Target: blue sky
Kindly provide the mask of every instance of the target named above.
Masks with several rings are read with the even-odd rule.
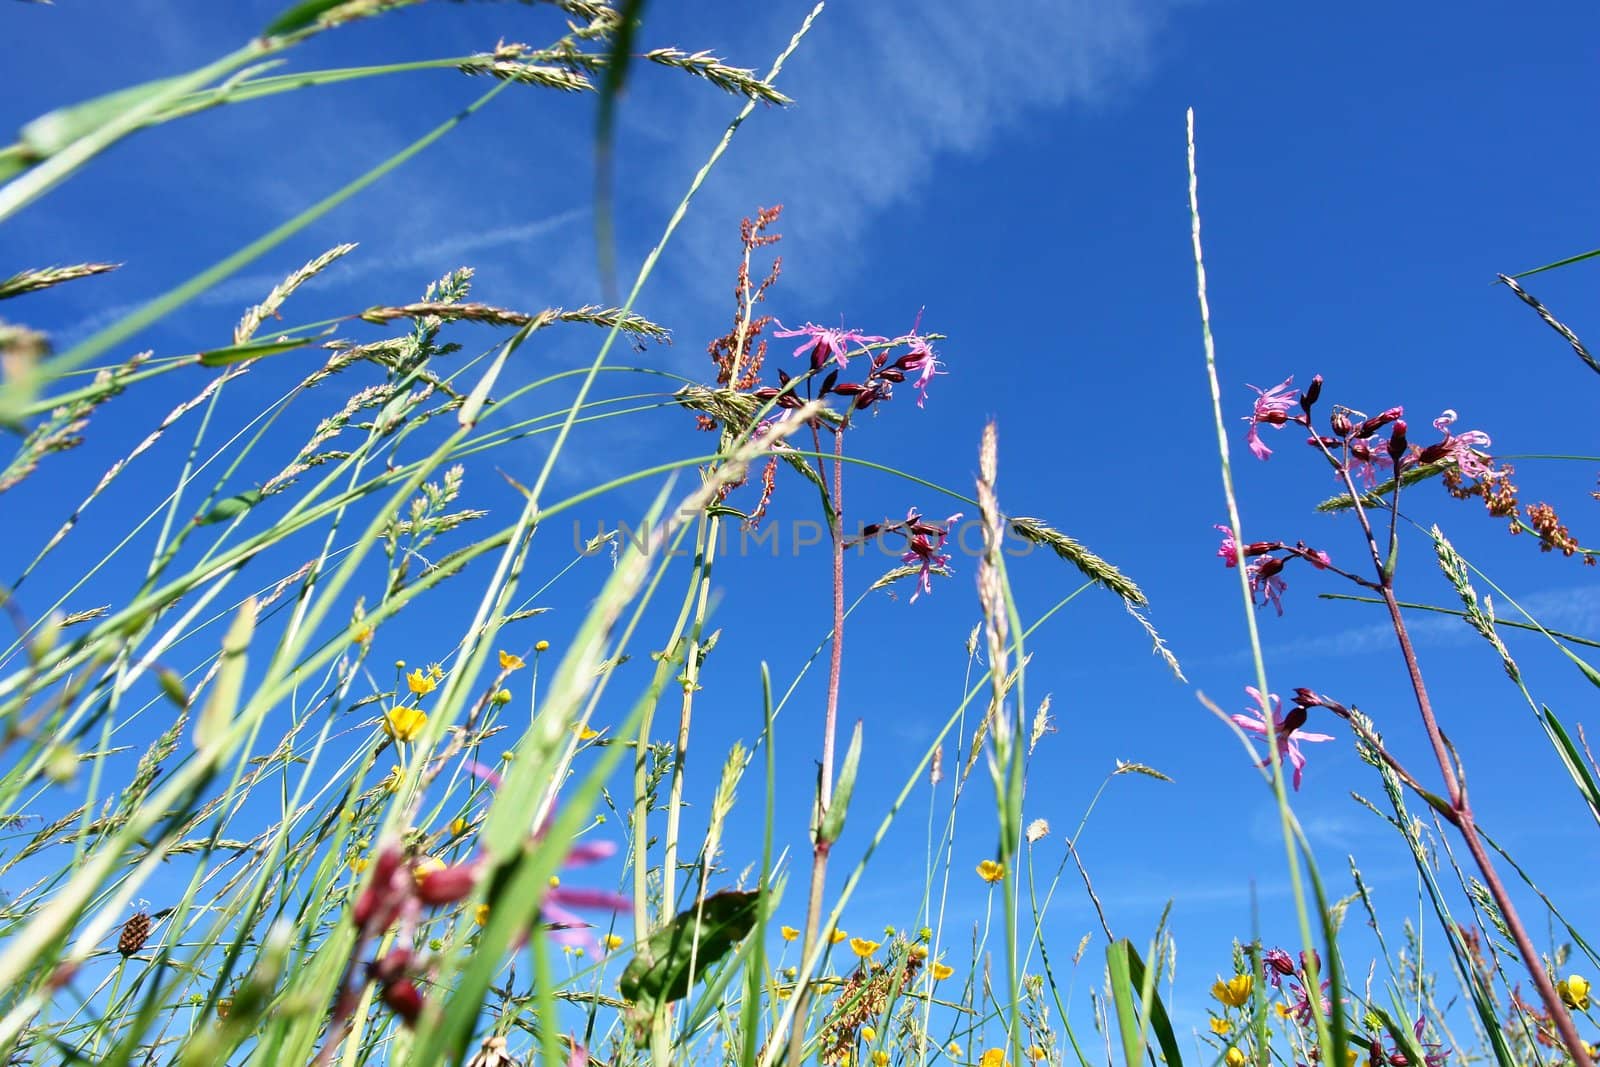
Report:
[[[831,4],[779,81],[795,107],[758,110],[704,190],[638,308],[673,329],[676,344],[636,356],[684,374],[706,374],[705,341],[726,329],[739,217],[781,201],[784,274],[767,307],[779,316],[899,334],[923,307],[949,369],[919,411],[907,393],[855,437],[855,453],[969,492],[983,423],[999,421],[1003,505],[1053,522],[1139,580],[1192,685],[1174,681],[1112,597],[1094,590],[1038,635],[1027,691],[1051,695],[1060,730],[1040,744],[1027,813],[1066,833],[1117,758],[1154,764],[1176,781],[1117,780],[1081,842],[1115,931],[1143,940],[1170,896],[1182,954],[1177,1011],[1192,1022],[1231,936],[1248,936],[1253,882],[1269,937],[1291,930],[1282,858],[1268,799],[1233,740],[1197,703],[1196,688],[1236,711],[1251,676],[1236,583],[1213,557],[1222,504],[1197,319],[1185,194],[1183,109],[1198,112],[1201,206],[1224,399],[1230,417],[1246,413],[1254,385],[1325,375],[1325,399],[1370,411],[1405,404],[1417,438],[1445,407],[1493,436],[1497,453],[1592,454],[1595,383],[1560,340],[1492,279],[1595,246],[1593,47],[1600,18],[1589,5],[1557,4],[1536,21],[1497,5],[1327,7],[1145,0],[1065,4],[932,0],[923,4]],[[48,262],[115,260],[125,268],[4,309],[68,345],[310,204],[456,111],[487,87],[448,71],[307,92],[214,112],[133,137],[7,225],[0,273]],[[224,343],[236,316],[287,271],[339,240],[362,248],[288,307],[289,322],[406,301],[452,266],[474,265],[478,299],[527,309],[600,300],[592,237],[592,101],[514,89],[421,157],[137,342],[166,355]],[[1583,811],[1497,667],[1463,626],[1431,621],[1417,627],[1423,665],[1488,827],[1570,908],[1593,908],[1595,868],[1560,851]],[[131,2],[0,7],[11,90],[0,103],[0,125],[11,129],[54,106],[197,65],[246,39],[279,5]],[[840,854],[852,860],[962,686],[965,636],[975,618],[971,561],[925,601],[876,599],[851,620],[842,712],[863,718],[873,767]],[[691,791],[707,802],[727,743],[757,733],[757,661],[788,679],[829,624],[825,552],[794,559],[729,561],[717,616],[727,636],[708,666]],[[1286,616],[1260,615],[1274,690],[1311,686],[1368,710],[1403,758],[1425,773],[1426,751],[1399,660],[1373,608],[1315,600],[1334,581],[1290,568]],[[616,175],[623,275],[629,277],[738,103],[667,71],[639,70],[623,103]],[[293,69],[465,54],[507,39],[543,42],[558,27],[548,11],[505,4],[436,4],[345,30],[292,54]],[[1506,538],[1501,524],[1429,487],[1410,498],[1418,521],[1440,521],[1465,555],[1550,626],[1593,635],[1600,613],[1593,572]],[[1296,805],[1336,883],[1352,852],[1398,921],[1416,902],[1401,843],[1348,797],[1379,787],[1343,741],[1317,747]],[[1231,438],[1247,538],[1302,538],[1352,566],[1360,548],[1352,522],[1310,513],[1333,483],[1289,433],[1266,465],[1242,452],[1242,427]],[[87,445],[7,501],[6,554],[29,558],[74,504],[56,485],[87,485],[195,383],[164,380],[143,402],[110,408]],[[652,5],[643,37],[764,69],[810,7],[773,3]],[[587,434],[563,475],[566,487],[704,445],[669,411]],[[788,843],[802,843],[822,691],[814,671],[780,736]],[[845,925],[911,924],[894,868],[923,857],[920,814],[891,836]],[[1559,504],[1581,541],[1593,528],[1593,464],[1519,463],[1523,496]],[[1509,638],[1540,698],[1572,723],[1594,725],[1592,688],[1536,640]],[[58,588],[149,507],[130,482],[95,512],[76,547],[30,582]],[[970,800],[962,812],[953,931],[983,912],[971,865],[993,851],[992,817]],[[846,491],[855,521],[954,507],[886,479],[862,475]],[[1528,286],[1584,335],[1592,265],[1532,278]],[[1025,619],[1074,587],[1076,573],[1036,556],[1015,569]],[[1448,603],[1424,540],[1403,547],[1402,597]],[[1096,924],[1069,878],[1051,927],[1067,946]],[[597,336],[565,331],[538,351],[553,367],[586,363]],[[603,571],[559,588],[547,635],[556,641]],[[395,632],[396,656],[433,659],[419,620]],[[516,502],[488,470],[470,503],[506,510]],[[590,514],[615,521],[637,515],[653,485]],[[299,377],[290,355],[251,379],[275,390]],[[495,462],[531,475],[544,454],[533,446]],[[733,868],[757,855],[751,820],[730,849]],[[779,502],[798,516],[804,489],[788,481]]]

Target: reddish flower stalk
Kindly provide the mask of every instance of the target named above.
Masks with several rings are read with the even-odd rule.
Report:
[[[1401,476],[1406,468],[1449,459],[1462,474],[1481,477],[1494,471],[1488,459],[1476,450],[1489,444],[1489,437],[1478,430],[1453,435],[1449,428],[1457,415],[1449,410],[1434,423],[1445,439],[1422,450],[1409,444],[1402,409],[1392,408],[1358,423],[1344,410],[1336,409],[1330,421],[1335,437],[1311,436],[1307,444],[1319,449],[1343,481],[1366,539],[1376,573],[1376,582],[1361,583],[1377,590],[1388,612],[1407,671],[1422,722],[1444,782],[1450,822],[1456,826],[1491,895],[1557,1031],[1576,1067],[1593,1067],[1591,1059],[1491,859],[1476,826],[1474,811],[1456,769],[1457,762],[1440,728],[1394,588],[1393,567]],[[1396,481],[1387,503],[1391,518],[1386,550],[1380,549],[1355,477],[1362,454],[1356,447],[1387,426],[1391,436],[1382,451],[1391,462]],[[1270,453],[1258,439],[1257,424],[1280,426],[1290,421],[1310,426],[1310,413],[1321,384],[1320,375],[1299,402],[1304,415],[1289,415],[1285,391],[1292,379],[1271,390],[1260,390],[1250,421],[1250,447],[1261,458]],[[1369,443],[1360,445],[1370,455],[1374,446]],[[1416,789],[1415,779],[1405,774],[1406,781]],[[1334,454],[1340,446],[1345,456]]]

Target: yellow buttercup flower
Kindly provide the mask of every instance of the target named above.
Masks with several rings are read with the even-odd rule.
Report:
[[[1274,1005],[1274,1012],[1281,1018],[1288,1018],[1294,1014],[1293,1008],[1286,1004],[1279,1003]]]
[[[1238,1008],[1249,1002],[1253,986],[1253,977],[1247,974],[1235,976],[1225,981],[1219,978],[1212,988],[1212,995],[1226,1006]]]
[[[521,668],[525,666],[524,660],[518,656],[502,650],[498,652],[498,661],[501,669],[505,671],[513,671]]]
[[[443,678],[444,672],[441,666],[437,663],[431,663],[428,667],[428,675],[430,679],[436,683]]]
[[[398,742],[409,743],[419,736],[427,722],[427,715],[419,708],[403,706],[396,706],[386,712],[382,722],[384,732]]]
[[[1591,1002],[1590,991],[1591,987],[1590,982],[1582,975],[1572,974],[1556,985],[1562,1001],[1569,1007],[1581,1011],[1587,1011]]]
[[[992,884],[999,882],[1005,877],[1005,864],[992,860],[986,860],[980,862],[976,869],[978,876],[986,882]]]
[[[1009,1063],[1002,1048],[992,1048],[984,1051],[979,1059],[979,1067],[1009,1067]]]
[[[614,951],[619,948],[624,944],[624,939],[619,935],[613,933],[604,935],[602,942],[604,949],[609,952]]]
[[[890,1056],[885,1050],[877,1050],[872,1053],[871,1059],[874,1067],[886,1067],[890,1062]]]
[[[582,724],[574,723],[571,728],[581,741],[586,741],[591,740],[599,736],[600,732],[597,730]]]
[[[419,668],[414,670],[405,677],[410,692],[418,696],[424,696],[436,689],[436,681]]]
[[[368,644],[372,639],[375,633],[373,626],[364,623],[356,628],[352,634],[352,643],[363,645]]]
[[[558,888],[560,884],[560,880],[558,876],[552,875],[549,879],[549,884],[550,888]]]
[[[799,934],[799,930],[790,926],[782,925],[779,931],[781,938],[786,942],[792,942],[796,940]]]
[[[446,863],[434,856],[424,856],[415,863],[412,868],[413,877],[420,881],[428,874],[446,869]]]
[[[1231,1032],[1232,1028],[1232,1024],[1227,1020],[1213,1016],[1209,1020],[1210,1029],[1214,1034],[1221,1035],[1225,1035]]]
[[[960,1045],[955,1042],[951,1042],[946,1049],[947,1055],[953,1059],[957,1059],[963,1054]]]
[[[369,866],[369,860],[363,856],[353,856],[348,861],[347,865],[352,872],[359,875]]]
[[[865,959],[873,955],[880,946],[880,942],[859,938],[850,938],[850,949],[859,957]]]
[[[477,925],[480,926],[486,925],[490,915],[490,906],[486,904],[477,905],[474,918]]]
[[[954,968],[939,961],[935,961],[930,968],[932,976],[936,981],[941,981],[950,977],[955,973]]]
[[[1227,1067],[1243,1067],[1248,1061],[1246,1056],[1238,1047],[1230,1047],[1227,1051],[1224,1058]]]
[[[451,822],[449,826],[449,831],[452,836],[459,837],[466,833],[469,825],[466,819],[458,817]]]
[[[1025,1054],[1030,1061],[1034,1062],[1038,1062],[1046,1058],[1046,1053],[1044,1049],[1037,1045],[1031,1045],[1025,1050]]]
[[[843,930],[834,930],[829,937],[832,944],[838,944],[846,940],[848,936]]]
[[[539,640],[534,647],[536,652],[542,653],[546,651],[550,648],[550,644],[548,640]]]
[[[930,952],[926,944],[918,943],[912,943],[907,950],[909,958],[920,960],[925,960]]]
[[[877,1035],[874,1027],[870,1025],[865,1025],[861,1027],[860,1034],[863,1041],[870,1042],[875,1040]]]

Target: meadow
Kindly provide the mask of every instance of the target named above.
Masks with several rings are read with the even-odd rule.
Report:
[[[1204,124],[1175,125],[1173,196],[1187,193],[1194,285],[1192,367],[1209,388],[1203,474],[1217,484],[1215,542],[1191,566],[1224,573],[1249,652],[1235,692],[1206,695],[1190,686],[1130,556],[1076,535],[1071,517],[1010,512],[1005,407],[973,439],[930,446],[915,470],[882,461],[885,435],[915,436],[923,407],[975,388],[977,339],[941,334],[935,310],[906,323],[839,322],[787,298],[780,252],[794,213],[753,203],[699,297],[725,310],[726,334],[691,338],[639,297],[746,121],[782,121],[785,63],[806,46],[820,3],[775,57],[726,57],[654,38],[652,11],[637,0],[548,0],[552,39],[445,58],[356,67],[295,67],[297,51],[422,0],[303,0],[210,64],[41,114],[0,149],[0,227],[159,128],[247,112],[252,102],[432,71],[475,78],[476,101],[226,255],[193,263],[185,281],[60,343],[29,312],[48,289],[95,286],[117,263],[0,263],[0,417],[9,439],[0,502],[50,526],[42,540],[10,513],[0,599],[12,628],[0,649],[0,1041],[6,1063],[184,1064],[1013,1065],[1592,1067],[1600,1037],[1591,900],[1568,906],[1498,834],[1511,818],[1473,805],[1473,759],[1451,741],[1468,708],[1434,698],[1413,635],[1421,620],[1467,630],[1515,710],[1500,728],[1537,740],[1540,777],[1565,798],[1554,855],[1577,883],[1593,882],[1600,775],[1581,706],[1548,705],[1541,671],[1600,687],[1599,636],[1547,627],[1493,582],[1494,561],[1459,552],[1447,527],[1510,527],[1494,552],[1546,556],[1579,584],[1596,558],[1546,500],[1523,495],[1488,431],[1497,413],[1422,412],[1408,395],[1348,396],[1337,371],[1288,365],[1270,387],[1238,381],[1213,330],[1204,243]],[[1166,920],[1140,927],[1094,886],[1099,872],[1158,863],[1160,833],[1087,864],[1077,844],[1108,790],[1172,784],[1162,767],[1123,759],[1092,781],[1075,829],[1040,816],[1035,752],[1070,741],[1078,708],[1028,675],[1072,642],[1054,627],[1092,597],[1116,605],[1153,671],[1210,711],[1163,730],[1228,735],[1237,787],[1270,808],[1288,886],[1265,938],[1259,912],[1241,911],[1229,959],[1177,958],[1183,934]],[[592,100],[594,296],[582,306],[507,306],[482,299],[466,261],[416,289],[307,318],[298,309],[319,277],[360,256],[355,243],[307,248],[307,231],[511,93],[535,94],[552,110]],[[643,225],[617,209],[617,126],[648,74],[739,105],[725,129],[672,131],[708,149],[668,216]],[[1386,630],[1372,660],[1403,671],[1408,705],[1369,715],[1361,676],[1275,689],[1262,634],[1282,613],[1331,611],[1311,590],[1363,606]],[[1360,758],[1350,802],[1379,822],[1416,895],[1376,898],[1358,866],[1296,815],[1310,763],[1339,747]],[[1499,277],[1485,299],[1517,301],[1553,382],[1600,372],[1600,359],[1534,292],[1547,272],[1591,269],[1598,250]],[[139,349],[139,338],[256,264],[301,261],[198,351]],[[846,667],[893,657],[905,673],[928,672],[958,647],[961,683],[919,714],[933,724],[890,770],[871,710],[899,706],[893,681]],[[1236,473],[1270,458],[1272,476],[1328,490],[1299,528],[1256,521]],[[1563,456],[1539,477],[1591,498],[1595,456]],[[666,415],[673,441],[644,464],[616,443]],[[869,891],[893,896],[899,919],[877,928],[849,921]],[[970,627],[937,639],[917,613],[957,601]],[[725,666],[717,646],[753,632],[774,651]],[[708,752],[704,724],[737,708],[739,740]],[[926,840],[917,864],[879,859],[894,834]],[[540,360],[554,336],[586,353],[574,367]],[[898,630],[851,623],[892,596]],[[1034,568],[1048,561],[1061,587],[1040,610]],[[1082,933],[1054,920],[1070,897],[1094,919]],[[1443,580],[1454,599],[1429,602],[1416,572]],[[812,633],[793,620],[825,602],[830,623]],[[1518,640],[1553,653],[1523,674]]]

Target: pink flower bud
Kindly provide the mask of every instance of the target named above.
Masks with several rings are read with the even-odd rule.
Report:
[[[459,864],[454,866],[426,871],[415,877],[417,898],[424,904],[434,906],[453,903],[462,899],[471,893],[478,879],[478,871],[474,865]]]

